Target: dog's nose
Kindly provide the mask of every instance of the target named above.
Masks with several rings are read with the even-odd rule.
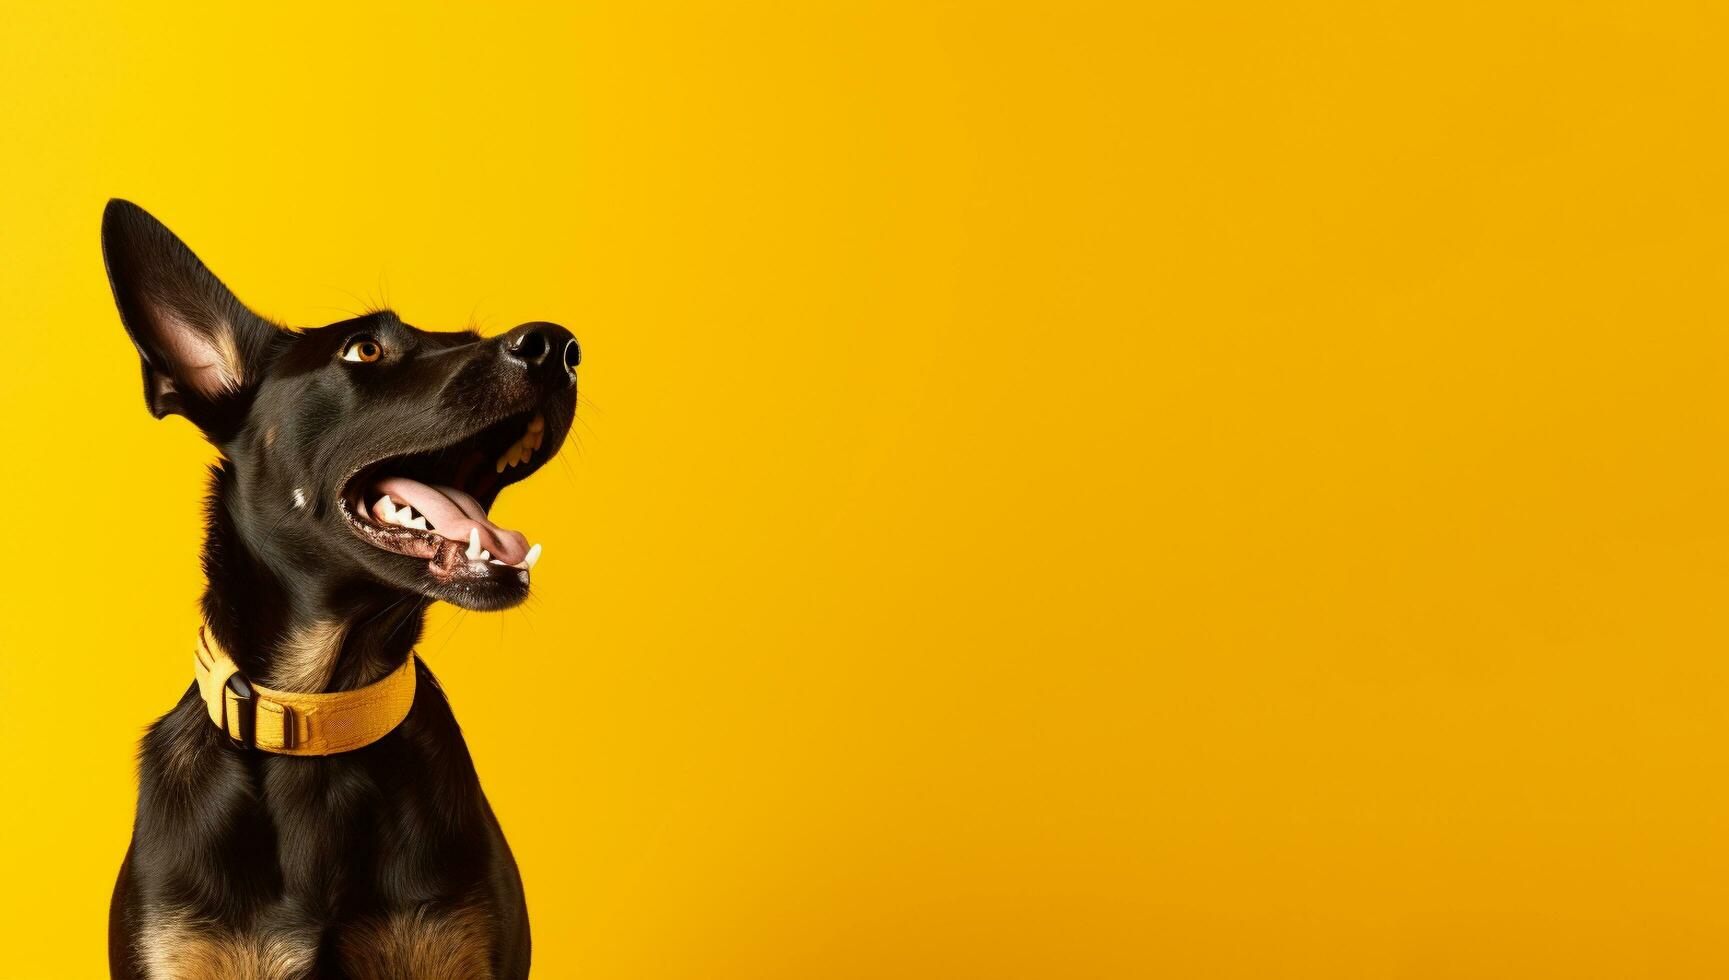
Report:
[[[509,357],[524,364],[531,375],[542,376],[562,375],[567,378],[574,378],[574,370],[581,360],[580,346],[570,331],[559,325],[547,322],[532,322],[519,325],[501,338]]]

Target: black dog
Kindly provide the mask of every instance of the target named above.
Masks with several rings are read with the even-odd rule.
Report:
[[[579,347],[567,329],[531,322],[490,340],[471,332],[424,332],[384,311],[314,329],[286,330],[249,311],[168,229],[133,204],[116,200],[105,209],[101,243],[123,323],[142,358],[145,399],[152,415],[182,414],[222,452],[211,477],[198,683],[143,737],[136,827],[112,897],[110,971],[127,978],[519,978],[528,974],[531,941],[520,878],[447,701],[429,671],[413,654],[426,606],[438,598],[468,609],[500,609],[523,601],[539,549],[485,516],[501,488],[535,471],[558,450],[573,420]]]

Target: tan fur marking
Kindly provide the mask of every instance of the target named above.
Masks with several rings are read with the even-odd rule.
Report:
[[[276,426],[270,426],[265,432],[263,441],[266,448],[272,447],[276,439],[278,430]]]
[[[347,624],[341,621],[321,621],[291,630],[278,649],[271,671],[270,681],[266,686],[293,692],[320,692],[328,684],[345,638]]]
[[[182,910],[151,910],[147,915],[135,947],[145,976],[153,980],[299,980],[311,970],[316,956],[316,943],[288,933],[257,935],[228,931]]]
[[[232,330],[217,330],[214,347],[219,358],[218,372],[221,384],[226,391],[237,388],[244,379],[241,359]]]
[[[365,920],[345,929],[339,941],[343,967],[354,980],[394,980],[411,977],[420,980],[492,980],[492,933],[490,917],[484,909],[468,906],[455,908],[423,906],[413,911],[394,913],[385,918]]]

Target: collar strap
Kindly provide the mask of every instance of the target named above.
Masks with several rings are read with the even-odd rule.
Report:
[[[195,677],[211,721],[239,747],[286,755],[319,756],[340,753],[367,746],[390,732],[406,717],[414,699],[416,684],[415,655],[411,652],[401,667],[379,681],[359,689],[328,693],[300,693],[271,690],[252,683],[205,628],[201,628],[195,658]]]

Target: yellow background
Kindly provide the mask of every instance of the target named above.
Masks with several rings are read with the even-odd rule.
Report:
[[[384,299],[425,328],[561,320],[585,342],[580,445],[496,510],[547,546],[531,604],[503,615],[434,614],[422,649],[448,689],[530,891],[538,976],[599,978],[1702,977],[1729,972],[1729,753],[1725,753],[1729,328],[1729,24],[1707,4],[619,4],[206,9],[6,2],[0,34],[0,433],[7,558],[0,562],[0,976],[100,976],[108,889],[129,830],[135,738],[189,683],[203,467],[212,454],[185,421],[151,422],[101,270],[97,217],[110,194],[152,208],[257,309],[298,324],[327,322]]]

